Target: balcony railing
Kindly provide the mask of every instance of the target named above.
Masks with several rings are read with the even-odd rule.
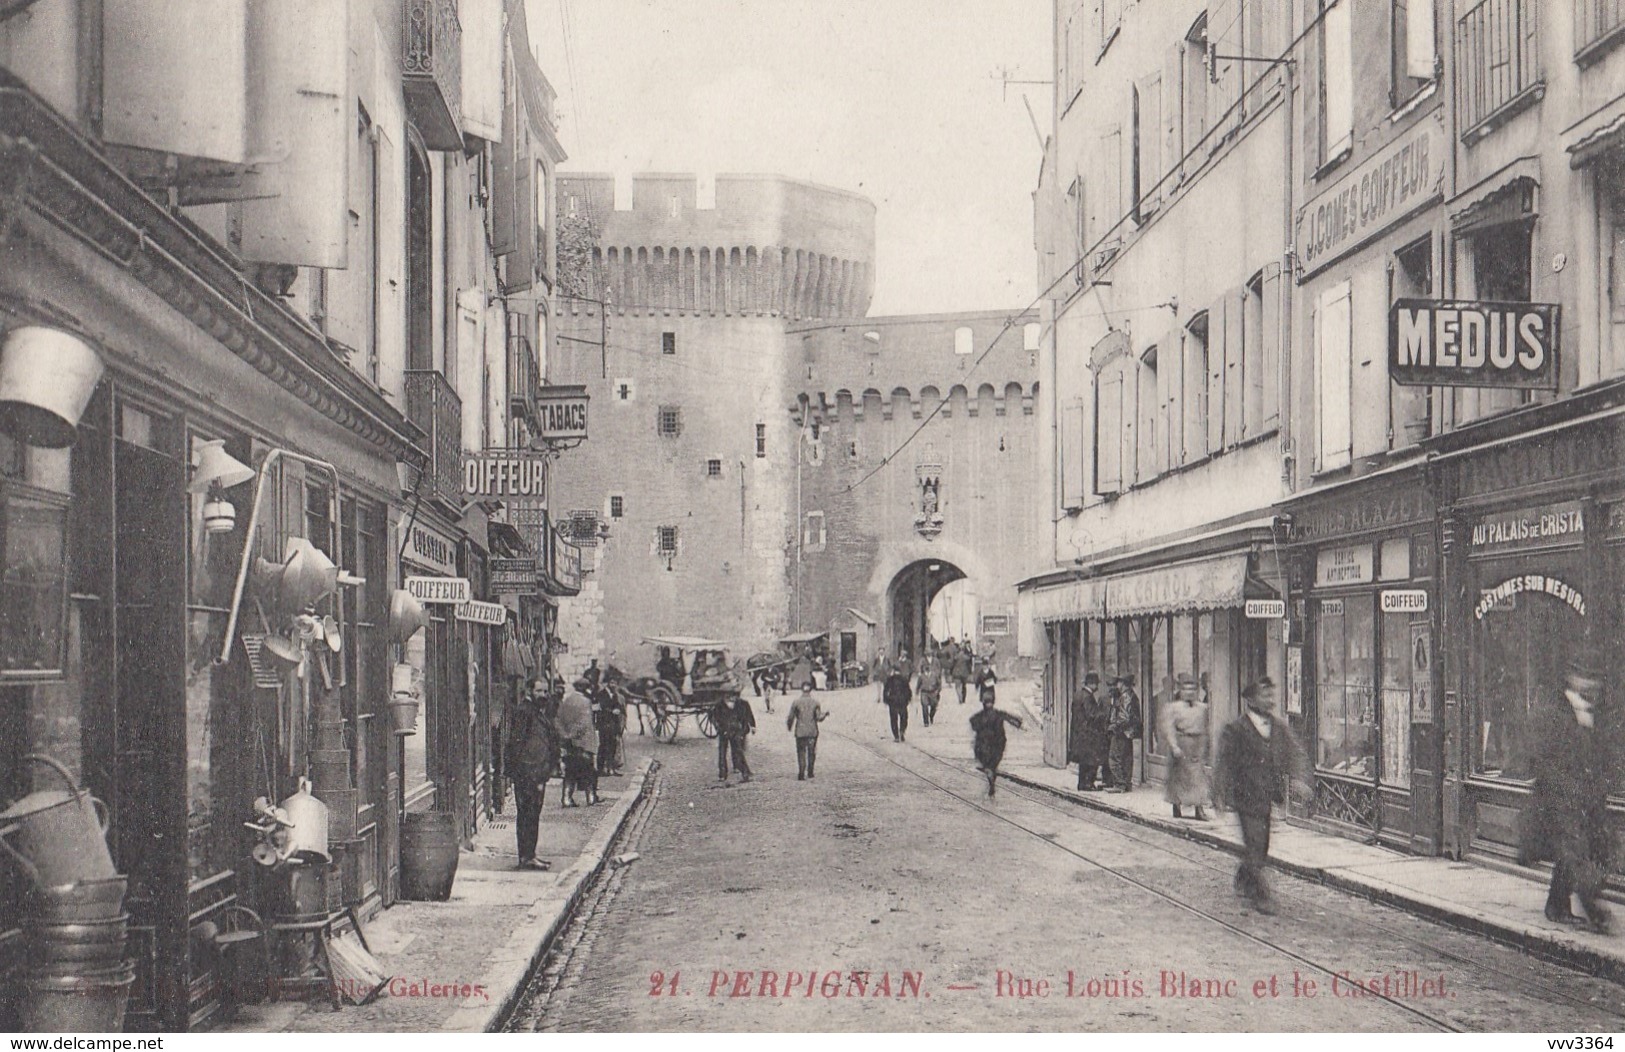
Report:
[[[1457,58],[1459,102],[1463,140],[1471,144],[1491,132],[1501,121],[1524,106],[1539,100],[1545,91],[1538,44],[1539,0],[1484,0],[1460,19],[1457,26]]]
[[[1575,21],[1576,29],[1575,52],[1577,61],[1585,63],[1625,38],[1625,0],[1575,0]]]
[[[402,61],[403,85],[408,113],[429,149],[446,151],[463,149],[460,125],[461,101],[461,31],[456,0],[405,0],[402,36]]]
[[[428,475],[422,485],[423,496],[459,506],[461,500],[462,408],[460,399],[443,374],[435,370],[406,370],[405,377],[408,418],[427,433],[429,458]]]
[[[511,415],[524,420],[533,431],[537,429],[537,392],[540,382],[537,358],[531,343],[525,335],[515,332],[508,337],[508,392]]]

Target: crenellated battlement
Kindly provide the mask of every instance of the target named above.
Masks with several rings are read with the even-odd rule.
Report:
[[[887,393],[873,387],[857,391],[843,388],[830,393],[803,394],[796,404],[790,407],[792,421],[799,427],[803,422],[825,424],[872,422],[878,420],[891,420],[899,416],[919,419],[933,410],[944,397],[939,386],[927,384],[916,390],[898,386]],[[984,382],[972,390],[964,384],[952,384],[938,416],[944,420],[960,416],[973,419],[982,416],[1032,415],[1038,390],[1037,382],[1027,385],[1014,380],[999,384]]]
[[[585,213],[598,233],[590,264],[589,296],[621,314],[645,312],[758,315],[791,318],[861,317],[867,312],[874,288],[874,204],[860,195],[775,176],[717,175],[713,202],[700,202],[698,180],[692,175],[647,173],[633,177],[630,207],[615,209],[615,177],[600,172],[560,176],[559,214],[566,220]],[[584,315],[596,312],[598,305],[580,300],[565,300],[564,308]]]

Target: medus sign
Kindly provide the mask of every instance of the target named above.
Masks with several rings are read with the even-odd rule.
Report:
[[[1557,390],[1560,308],[1555,304],[1400,299],[1391,307],[1389,333],[1389,364],[1391,379],[1400,384]]]

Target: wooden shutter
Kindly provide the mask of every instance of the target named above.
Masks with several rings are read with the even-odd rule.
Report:
[[[1281,306],[1281,287],[1282,269],[1279,264],[1271,264],[1264,269],[1261,320],[1261,428],[1263,433],[1280,427],[1280,369],[1282,349]]]
[[[1225,345],[1228,309],[1232,297],[1228,294],[1219,297],[1208,311],[1208,332],[1206,404],[1207,450],[1215,454],[1224,450],[1225,396],[1226,364]]]
[[[1351,392],[1351,304],[1349,283],[1344,282],[1324,292],[1316,312],[1317,339],[1316,358],[1317,417],[1319,422],[1319,470],[1325,471],[1345,466],[1350,462],[1352,439],[1350,404]]]
[[[1208,127],[1215,129],[1208,142],[1210,152],[1219,148],[1226,138],[1239,124],[1239,112],[1232,112],[1232,107],[1238,101],[1244,64],[1233,59],[1215,59],[1207,90]],[[1238,16],[1240,0],[1209,0],[1207,29],[1211,55],[1241,55],[1241,21]]]
[[[462,31],[461,50],[461,105],[462,127],[465,132],[489,140],[495,140],[502,134],[503,108],[502,62],[505,49],[503,0],[459,0],[458,16]]]
[[[1184,459],[1184,428],[1182,394],[1185,360],[1184,331],[1176,326],[1167,333],[1159,344],[1159,384],[1163,391],[1163,434],[1164,462],[1166,469],[1170,470],[1178,466]]]
[[[1266,322],[1262,306],[1262,298],[1253,294],[1253,283],[1244,288],[1240,302],[1242,307],[1242,376],[1245,386],[1242,398],[1242,438],[1251,439],[1263,433],[1263,389],[1268,380],[1263,365],[1263,329]]]
[[[513,252],[517,246],[515,226],[515,213],[517,206],[515,182],[517,177],[515,160],[517,133],[517,91],[512,64],[505,61],[504,69],[506,88],[502,120],[502,140],[491,147],[493,158],[493,182],[491,198],[492,250],[498,257]]]
[[[1147,210],[1155,208],[1162,198],[1164,187],[1159,184],[1166,170],[1163,160],[1164,125],[1163,118],[1163,85],[1161,72],[1157,72],[1143,79],[1139,85],[1139,108],[1136,135],[1138,154],[1138,177],[1140,198]]]
[[[238,164],[248,160],[247,109],[247,0],[119,0],[105,4],[101,14],[103,133],[107,142]]]
[[[328,268],[348,266],[348,186],[355,116],[349,79],[347,5],[324,0],[257,0],[248,7],[248,45],[251,80],[249,107],[250,152],[265,161],[244,171],[242,178],[241,255],[246,260]]]
[[[1063,406],[1060,420],[1061,434],[1060,452],[1061,468],[1061,505],[1063,509],[1080,509],[1084,506],[1086,432],[1085,405],[1081,400],[1073,400]]]
[[[1139,432],[1139,413],[1138,396],[1141,370],[1137,358],[1129,355],[1120,359],[1115,367],[1121,378],[1121,406],[1119,413],[1121,424],[1121,434],[1122,488],[1126,489],[1135,482],[1141,481],[1138,440]]]
[[[505,287],[514,290],[528,290],[534,283],[536,256],[536,233],[534,177],[534,162],[528,152],[516,143],[513,155],[514,175],[514,199],[513,218],[515,245],[505,277]]]
[[[1199,460],[1207,454],[1207,426],[1205,416],[1205,393],[1207,381],[1205,356],[1206,340],[1187,330],[1183,336],[1184,366],[1182,374],[1183,440],[1181,464]]]
[[[1096,388],[1095,438],[1095,493],[1100,494],[1116,494],[1123,489],[1122,440],[1122,376],[1120,370],[1109,368],[1099,376]]]
[[[1176,43],[1165,53],[1162,83],[1163,136],[1162,155],[1164,174],[1178,172],[1184,147],[1182,125],[1182,101],[1184,96],[1183,73],[1184,52],[1182,44]],[[1164,184],[1165,191],[1169,191],[1180,182],[1180,176],[1174,173]]]
[[[1337,0],[1326,10],[1323,23],[1325,38],[1324,103],[1326,126],[1324,135],[1326,146],[1324,161],[1336,156],[1352,143],[1353,121],[1353,48],[1351,11],[1353,0]]]
[[[1406,74],[1410,77],[1425,80],[1434,79],[1436,63],[1435,16],[1435,0],[1410,0],[1406,11],[1407,25],[1407,41]]]
[[[1244,333],[1244,315],[1243,310],[1245,290],[1238,287],[1224,296],[1226,303],[1224,342],[1225,380],[1224,417],[1224,432],[1226,448],[1233,446],[1246,438],[1244,406],[1248,382],[1245,374]]]

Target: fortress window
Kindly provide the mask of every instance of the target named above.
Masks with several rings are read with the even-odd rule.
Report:
[[[624,517],[624,496],[619,494],[611,494],[609,504],[609,511],[611,519],[620,519]]]
[[[661,337],[661,350],[663,355],[676,355],[676,334],[673,332],[662,332]]]
[[[756,456],[759,458],[765,458],[767,454],[766,449],[766,425],[758,422],[755,426],[756,450]]]
[[[803,539],[804,548],[815,550],[822,550],[826,544],[826,517],[823,511],[806,512]]]
[[[674,554],[677,550],[678,527],[674,526],[659,526],[657,530],[657,551],[661,554]]]
[[[958,327],[954,333],[954,352],[959,355],[970,355],[973,351],[973,336],[971,327]]]
[[[722,460],[715,458],[706,460],[705,471],[707,478],[722,478]]]
[[[658,434],[662,437],[677,437],[681,432],[681,411],[679,407],[673,406],[661,406],[658,413],[657,426]]]
[[[1036,323],[1028,323],[1023,326],[1023,343],[1025,351],[1036,351],[1040,349],[1041,324]]]

